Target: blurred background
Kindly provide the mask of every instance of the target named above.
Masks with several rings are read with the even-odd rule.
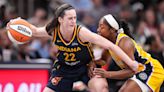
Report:
[[[14,18],[21,17],[25,19],[31,23],[36,26],[43,26],[47,24],[53,17],[54,12],[55,8],[64,3],[68,3],[75,7],[77,11],[77,17],[78,23],[84,25],[92,31],[96,33],[97,29],[97,25],[100,18],[106,14],[110,13],[117,17],[121,19],[125,19],[127,21],[134,38],[141,46],[155,58],[159,60],[164,67],[164,6],[164,0],[0,0],[0,70],[0,75],[4,75],[0,77],[0,92],[17,92],[19,89],[19,92],[41,92],[46,84],[49,76],[49,70],[53,62],[57,58],[53,55],[56,51],[52,48],[50,43],[51,39],[36,39],[32,40],[28,43],[23,45],[19,45],[11,43],[8,38],[6,34],[5,27],[8,21]],[[109,80],[110,88],[110,92],[117,92],[120,87],[124,82],[126,80]],[[110,70],[117,70],[119,69],[116,65],[114,68],[115,63],[111,61],[106,67]],[[17,78],[20,78],[16,75],[21,75],[20,80],[14,80],[9,77],[13,75]],[[160,92],[164,92],[164,85],[163,85]],[[38,79],[38,81],[32,80],[29,78],[34,78]],[[43,75],[43,76],[40,80],[38,75]],[[39,69],[41,74],[37,74]],[[27,74],[26,76],[22,76],[22,74]],[[22,77],[27,79],[21,79]]]

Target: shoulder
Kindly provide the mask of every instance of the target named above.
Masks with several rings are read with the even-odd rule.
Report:
[[[130,49],[134,48],[134,45],[131,38],[126,36],[127,37],[124,37],[119,41],[118,46],[122,48]]]
[[[79,35],[78,33],[80,39],[84,42],[88,42],[90,38],[91,36],[92,38],[93,32],[90,31],[90,30],[83,26],[82,25],[79,31]]]

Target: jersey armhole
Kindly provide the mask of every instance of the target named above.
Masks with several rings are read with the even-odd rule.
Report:
[[[88,42],[82,42],[80,39],[79,35],[80,29],[83,27],[79,25],[77,25],[77,39],[80,44],[84,46],[87,46],[88,44]]]

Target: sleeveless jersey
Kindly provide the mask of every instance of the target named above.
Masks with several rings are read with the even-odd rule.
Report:
[[[148,85],[153,91],[154,92],[159,92],[160,86],[162,83],[164,79],[164,70],[161,64],[157,60],[152,58],[150,54],[144,51],[141,47],[142,46],[137,45],[137,43],[132,39],[131,39],[135,47],[134,58],[135,56],[135,61],[139,62],[140,63],[144,64],[144,66],[145,68],[140,70],[140,71],[137,75],[136,73],[137,78],[143,82],[144,83]],[[127,68],[126,64],[124,64],[120,58],[112,52],[110,51],[109,51],[112,57],[118,66],[122,69]],[[119,33],[117,37],[116,42],[115,44],[118,45],[120,41],[123,37],[129,37],[125,34],[123,33]]]
[[[57,62],[60,66],[57,73],[62,76],[64,75],[65,76],[77,76],[81,74],[82,73],[86,72],[87,68],[87,64],[92,60],[93,56],[93,54],[91,48],[91,44],[89,42],[85,43],[81,42],[81,40],[79,38],[79,33],[81,26],[79,25],[77,25],[74,29],[73,35],[71,40],[68,42],[65,41],[62,36],[59,29],[59,25],[57,28],[55,28],[53,41],[56,46],[58,49],[57,58]],[[55,63],[54,66],[56,66]]]

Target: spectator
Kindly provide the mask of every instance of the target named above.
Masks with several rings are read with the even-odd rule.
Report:
[[[162,41],[164,44],[164,36],[163,38],[164,34],[164,21],[160,23],[159,28],[159,34]]]
[[[30,17],[28,21],[34,25],[39,26],[43,26],[47,23],[48,19],[48,15],[47,11],[43,8],[37,8],[35,11],[34,15],[31,19]]]
[[[149,7],[145,12],[145,16],[144,16],[146,24],[146,26],[147,30],[151,33],[149,34],[158,34],[157,27],[158,23],[157,25],[158,22],[157,21],[156,11],[155,13],[154,7]]]
[[[164,57],[163,53],[164,53],[161,46],[161,42],[158,41],[158,38],[152,35],[148,37],[147,36],[145,44],[148,45],[149,45],[148,53],[150,53],[152,57],[158,60],[159,60],[159,61],[162,65],[164,68]]]
[[[164,0],[157,0],[159,1],[157,5],[158,11],[158,13],[157,14],[159,23],[164,21]]]

